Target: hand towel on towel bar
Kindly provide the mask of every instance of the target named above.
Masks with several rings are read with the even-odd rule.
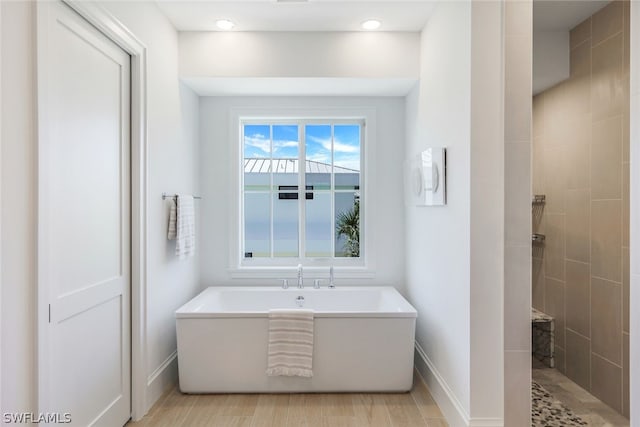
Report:
[[[177,209],[177,202],[175,198],[171,198],[171,206],[170,208],[169,219],[167,237],[168,240],[176,240],[176,231]]]
[[[313,377],[312,364],[314,333],[314,310],[299,310],[269,310],[269,317],[268,367],[266,373],[270,376],[290,376]]]
[[[176,198],[176,206],[172,205],[169,220],[168,239],[176,238],[176,254],[180,260],[195,254],[195,225],[194,202],[193,196],[185,195],[178,195]]]

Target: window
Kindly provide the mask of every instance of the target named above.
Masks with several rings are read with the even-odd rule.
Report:
[[[340,259],[357,264],[362,258],[361,235],[363,230],[360,226],[363,215],[362,171],[363,161],[363,120],[242,120],[240,138],[242,158],[241,177],[241,256],[243,265],[289,265],[302,261]]]

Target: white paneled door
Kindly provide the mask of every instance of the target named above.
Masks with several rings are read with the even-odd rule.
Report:
[[[39,272],[40,312],[39,353],[40,411],[54,412],[62,420],[71,418],[71,426],[123,426],[131,415],[130,291],[131,283],[130,248],[130,56],[65,4],[57,1],[38,3],[39,162]]]

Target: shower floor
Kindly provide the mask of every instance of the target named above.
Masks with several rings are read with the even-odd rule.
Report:
[[[628,427],[630,421],[615,411],[555,369],[546,367],[532,357],[532,380],[540,385],[550,393],[552,397],[556,399],[591,427]],[[568,423],[564,425],[575,425]]]

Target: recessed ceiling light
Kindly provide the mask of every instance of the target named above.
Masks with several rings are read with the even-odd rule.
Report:
[[[220,29],[225,30],[229,30],[233,29],[235,25],[232,21],[225,19],[221,19],[216,21],[216,26]]]
[[[367,30],[375,30],[381,27],[381,23],[379,20],[373,19],[372,19],[364,21],[361,25],[362,29]]]

